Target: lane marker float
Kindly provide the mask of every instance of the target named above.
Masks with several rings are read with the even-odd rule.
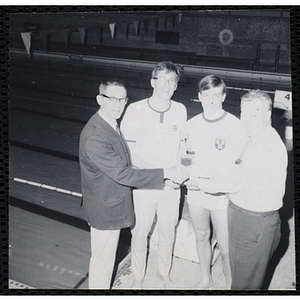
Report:
[[[20,178],[15,177],[13,178],[9,178],[12,180],[20,183],[27,184],[38,187],[54,191],[66,194],[72,195],[78,197],[82,197],[82,194],[77,192],[64,189],[57,187],[52,186],[41,183],[36,182],[27,180]]]

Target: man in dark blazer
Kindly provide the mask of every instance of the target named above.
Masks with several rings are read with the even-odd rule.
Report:
[[[117,122],[123,112],[127,100],[127,92],[123,83],[114,80],[101,83],[99,89],[99,94],[96,98],[100,108],[97,113],[93,115],[85,126],[80,136],[79,157],[81,173],[81,183],[83,199],[83,207],[86,219],[91,228],[91,256],[89,270],[89,289],[109,289],[113,270],[119,237],[120,229],[132,226],[134,221],[134,213],[132,201],[132,192],[131,187],[157,189],[162,187],[166,178],[180,184],[187,179],[187,175],[176,167],[168,169],[137,169],[132,167],[129,150],[119,130]]]

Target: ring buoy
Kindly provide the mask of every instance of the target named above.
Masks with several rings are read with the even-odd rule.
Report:
[[[229,45],[233,40],[233,34],[231,30],[227,29],[223,29],[219,34],[219,39],[221,43],[221,44],[225,45]],[[225,36],[228,35],[230,36],[228,38],[224,39],[224,35]]]

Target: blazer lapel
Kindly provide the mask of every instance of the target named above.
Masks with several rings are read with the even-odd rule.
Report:
[[[119,136],[121,140],[121,143],[124,149],[124,151],[126,155],[129,165],[132,165],[131,161],[130,150],[123,135],[121,131],[120,130],[120,134]]]
[[[111,140],[113,145],[117,146],[117,144],[120,144],[123,151],[122,151],[125,155],[126,161],[128,165],[132,165],[131,160],[129,147],[128,147],[126,142],[120,130],[120,134],[115,130],[97,113],[97,116],[100,123],[107,132],[107,133]]]

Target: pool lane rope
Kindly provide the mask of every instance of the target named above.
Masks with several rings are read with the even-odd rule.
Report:
[[[52,186],[41,183],[36,182],[23,179],[15,177],[11,178],[10,179],[17,182],[34,186],[50,190],[66,194],[72,195],[78,197],[82,198],[82,194],[77,192],[64,189],[57,187]]]

